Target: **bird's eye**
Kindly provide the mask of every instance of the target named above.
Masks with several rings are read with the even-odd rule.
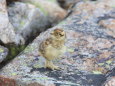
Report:
[[[60,36],[64,36],[64,34],[60,34]]]

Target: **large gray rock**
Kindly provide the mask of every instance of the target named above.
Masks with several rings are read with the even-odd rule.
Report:
[[[55,1],[57,0],[21,0],[22,2],[31,3],[32,4],[41,10],[48,18],[51,24],[54,25],[60,22],[60,21],[64,19],[67,14],[67,12],[59,6],[57,2]]]
[[[107,4],[106,0],[102,0],[100,1],[95,2],[97,3],[89,2],[81,2],[77,4],[77,8],[73,9],[73,13],[65,20],[53,28],[50,29],[42,33],[34,40],[32,44],[31,44],[19,55],[11,62],[2,69],[1,68],[0,75],[1,75],[0,79],[3,85],[7,85],[10,84],[15,83],[14,86],[19,85],[26,86],[30,86],[34,85],[37,86],[41,85],[46,86],[96,86],[101,86],[104,82],[106,79],[105,75],[108,70],[110,70],[115,67],[115,39],[114,34],[112,34],[114,29],[111,30],[109,26],[107,25],[112,25],[114,28],[114,23],[105,23],[109,21],[104,21],[110,18],[114,19],[115,15],[114,8],[111,6],[114,5],[114,0],[110,0]],[[49,36],[51,31],[55,29],[56,28],[61,28],[65,30],[66,31],[67,39],[66,45],[68,49],[66,53],[64,54],[60,60],[58,60],[54,61],[54,63],[62,68],[62,70],[56,71],[52,71],[48,69],[45,69],[44,66],[45,59],[39,55],[38,49],[41,42]],[[101,7],[105,7],[104,8],[96,11],[95,10],[94,8],[98,8],[99,5],[99,8],[101,3]],[[102,23],[98,23],[102,20],[104,20]],[[84,9],[81,10],[82,7],[86,8],[83,10]],[[94,12],[98,13],[97,14],[96,16]],[[5,83],[6,80],[9,83]],[[87,15],[90,14],[90,16]],[[108,8],[109,10],[106,9]]]
[[[8,49],[2,46],[0,46],[0,63],[5,59],[8,53]]]
[[[16,34],[13,27],[9,21],[7,10],[6,5],[6,0],[0,0],[0,40],[5,44],[11,43],[20,44],[24,44],[24,40],[23,37],[22,37],[18,34]]]
[[[32,4],[28,4],[20,2],[16,2],[13,4],[9,5],[8,9],[9,19],[12,24],[14,27],[14,31],[22,36],[25,40],[25,41],[30,40],[31,40],[31,37],[35,37],[41,32],[45,31],[47,27],[48,28],[50,25],[50,24],[47,17],[44,15],[45,14],[41,12],[39,8],[37,8],[33,5]]]

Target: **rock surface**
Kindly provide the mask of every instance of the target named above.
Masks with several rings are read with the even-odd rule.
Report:
[[[114,86],[115,84],[115,68],[113,68],[113,69],[109,71],[106,75],[107,78],[106,82],[102,85],[105,86]]]
[[[89,1],[85,2],[81,2],[77,3],[75,7],[73,8],[72,13],[68,18],[56,26],[42,33],[34,40],[32,44],[31,44],[19,55],[10,63],[0,70],[0,76],[1,74],[0,80],[6,85],[10,84],[11,81],[11,83],[15,83],[14,86],[20,85],[25,86],[33,86],[31,85],[40,86],[38,85],[45,86],[101,86],[106,80],[106,74],[107,72],[115,67],[115,44],[114,23],[107,21],[111,21],[114,20],[115,16],[114,7],[113,8],[115,1],[113,0],[100,0],[102,1],[93,2],[89,2]],[[62,68],[62,70],[56,71],[52,71],[48,69],[45,69],[44,66],[45,59],[39,55],[38,49],[41,42],[49,36],[51,31],[55,29],[56,28],[61,28],[65,30],[66,32],[67,37],[67,41],[65,45],[68,47],[67,52],[63,55],[61,59],[54,61],[54,63]]]
[[[45,30],[52,25],[54,25],[58,23],[60,21],[66,16],[67,12],[60,7],[59,6],[56,2],[48,0],[46,1],[42,1],[34,0],[34,4],[33,1],[29,0],[30,1],[23,0],[23,2],[28,2],[28,3],[16,2],[11,4],[10,3],[8,7],[8,11],[7,13],[6,0],[2,0],[1,2],[0,0],[0,10],[1,8],[0,17],[1,22],[0,29],[0,39],[4,44],[13,43],[21,45],[19,44],[25,44],[25,43],[30,37],[30,36],[34,38],[35,37],[41,32]],[[29,2],[31,4],[28,4]],[[13,0],[15,1],[17,0]],[[20,1],[22,0],[18,0]]]
[[[24,40],[23,37],[22,37],[18,34],[16,34],[13,27],[9,21],[7,10],[6,5],[6,0],[0,0],[0,39],[2,42],[2,43],[6,44],[11,43],[20,44],[24,44]]]
[[[0,63],[5,59],[8,53],[8,49],[2,46],[0,46]]]
[[[59,22],[64,19],[64,18],[67,14],[67,12],[59,6],[57,2],[55,1],[57,0],[20,0],[23,2],[30,3],[34,5],[40,9],[48,18],[51,24],[54,25],[58,23]]]
[[[40,32],[42,32],[46,30],[46,28],[50,27],[50,23],[49,23],[48,19],[43,12],[41,12],[39,8],[37,8],[33,5],[32,4],[28,4],[20,2],[16,2],[14,3],[10,5],[9,5],[8,9],[9,19],[13,26],[16,33],[21,35],[25,40],[25,41],[30,40],[37,36]]]

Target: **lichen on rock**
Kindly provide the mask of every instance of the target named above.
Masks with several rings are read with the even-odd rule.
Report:
[[[62,23],[55,26],[41,33],[32,43],[28,45],[26,49],[13,60],[2,69],[1,68],[0,75],[1,75],[5,77],[9,77],[17,81],[15,85],[23,84],[23,83],[28,86],[31,85],[38,85],[38,84],[42,86],[69,86],[101,86],[106,80],[107,76],[107,72],[111,70],[112,68],[114,71],[115,63],[115,39],[114,34],[109,34],[111,33],[109,32],[114,33],[114,23],[112,23],[114,19],[115,15],[114,8],[112,7],[115,1],[113,0],[103,0],[94,2],[90,1],[82,1],[78,3],[73,7],[72,11],[68,17]],[[55,70],[53,71],[47,68],[44,68],[45,59],[41,56],[40,55],[38,49],[41,42],[48,37],[49,37],[52,30],[56,29],[57,28],[61,28],[66,32],[66,36],[67,36],[65,45],[67,46],[68,50],[66,53],[61,56],[61,59],[55,60],[54,63],[59,66],[63,70]],[[113,72],[110,77],[113,77],[115,73]]]

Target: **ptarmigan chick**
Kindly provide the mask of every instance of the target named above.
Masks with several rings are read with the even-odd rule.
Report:
[[[66,52],[65,42],[66,38],[66,34],[64,30],[62,29],[57,29],[53,30],[50,34],[50,37],[45,40],[42,42],[41,43],[39,47],[39,51],[42,56],[46,59],[46,65],[45,63],[46,68],[49,68],[53,70],[56,69],[61,69],[59,67],[54,65],[52,61],[53,60],[60,57],[60,55],[61,55],[65,52]]]

